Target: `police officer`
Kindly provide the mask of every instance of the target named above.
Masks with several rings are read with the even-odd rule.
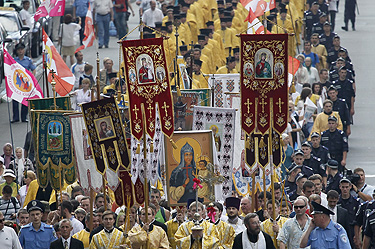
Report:
[[[310,9],[311,10],[305,11],[304,15],[305,21],[306,30],[305,31],[305,41],[309,41],[312,33],[312,28],[314,23],[318,23],[321,11],[319,9],[319,5],[317,2],[313,2]]]
[[[322,12],[321,12],[319,16],[319,22],[313,24],[312,30],[312,34],[317,33],[319,36],[323,34],[324,33],[323,28],[323,26],[327,20],[327,18],[326,13]]]
[[[363,244],[362,249],[374,248],[375,246],[375,210],[372,210],[367,216],[365,225],[364,232]]]
[[[298,166],[294,161],[288,169],[288,176],[284,181],[284,192],[285,190],[286,194],[289,194],[297,189],[296,180],[296,178],[301,171],[301,166]]]
[[[329,152],[327,148],[326,147],[321,145],[320,142],[321,141],[320,134],[317,132],[313,132],[311,135],[311,146],[312,144],[311,150],[311,154],[316,157],[319,158],[321,163],[325,165],[328,161],[330,158]]]
[[[332,159],[329,159],[327,165],[327,170],[328,176],[327,180],[326,193],[330,190],[335,190],[340,193],[341,193],[339,186],[340,181],[343,177],[341,173],[339,172],[338,171],[338,162]]]
[[[363,232],[365,235],[364,231],[366,227],[366,222],[367,218],[375,209],[375,203],[372,199],[372,201],[362,203],[359,207],[357,212],[355,222],[354,229],[356,241],[355,240],[357,248],[361,248],[360,242],[361,242],[359,238],[361,238],[361,227]],[[373,198],[375,198],[375,194],[373,194]]]
[[[355,84],[353,80],[349,79],[348,78],[348,71],[345,66],[342,66],[338,71],[339,76],[338,80],[332,82],[332,84],[338,91],[338,97],[346,100],[351,115],[354,115],[354,101],[355,97],[354,84]]]
[[[50,249],[50,243],[57,239],[53,226],[46,224],[40,221],[45,210],[45,206],[41,202],[37,200],[32,200],[34,201],[29,202],[27,206],[27,210],[29,214],[30,223],[26,225],[21,228],[19,238],[21,245],[23,249]]]
[[[345,100],[337,97],[338,93],[337,89],[332,85],[328,88],[327,94],[328,93],[328,98],[332,101],[333,105],[333,108],[332,106],[333,111],[337,111],[339,113],[341,120],[343,124],[343,130],[346,134],[348,137],[351,133],[350,124],[351,123],[351,119],[349,110]]]
[[[330,215],[334,215],[334,213],[325,207],[313,201],[311,203],[314,209],[312,213],[313,217],[312,221],[309,226],[307,230],[303,235],[301,240],[300,247],[304,248],[311,245],[311,249],[324,248],[332,248],[347,249],[351,249],[349,241],[348,236],[345,230],[341,225],[334,222],[330,219]]]
[[[301,173],[306,176],[309,177],[314,174],[313,169],[308,166],[307,166],[303,164],[304,160],[304,152],[300,149],[299,149],[294,152],[294,161],[297,165],[301,167]]]
[[[343,172],[344,168],[346,165],[346,161],[348,150],[349,150],[348,145],[348,141],[347,137],[343,131],[337,129],[337,119],[335,116],[332,116],[328,117],[328,125],[329,129],[323,132],[321,136],[321,145],[322,145],[328,148],[331,158],[336,160],[339,164],[339,172]]]
[[[314,174],[318,174],[322,176],[323,180],[324,178],[326,179],[322,181],[325,182],[326,182],[327,175],[326,172],[325,164],[323,164],[321,158],[315,156],[311,154],[312,148],[311,149],[311,144],[308,142],[306,142],[302,144],[301,148],[304,153],[304,160],[303,165],[309,166],[313,171]]]

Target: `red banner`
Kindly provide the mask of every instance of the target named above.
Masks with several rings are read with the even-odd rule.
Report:
[[[155,118],[156,102],[158,105],[162,131],[166,136],[171,137],[174,129],[173,108],[169,78],[165,57],[163,45],[163,38],[155,38],[153,39],[131,40],[122,41],[123,50],[125,65],[126,82],[129,96],[129,106],[131,129],[132,134],[139,140],[142,138],[144,130],[144,122],[146,122],[146,132],[152,137],[154,137],[155,129]]]
[[[247,134],[251,134],[256,129],[263,134],[267,132],[269,128],[273,127],[278,133],[282,133],[287,127],[288,99],[288,59],[287,55],[288,43],[288,34],[246,35],[241,35],[241,49],[242,53],[241,62],[241,106],[242,128]]]

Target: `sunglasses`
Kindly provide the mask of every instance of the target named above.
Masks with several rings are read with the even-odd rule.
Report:
[[[304,205],[302,206],[294,206],[295,209],[302,209],[306,206]]]
[[[5,218],[1,219],[0,218],[0,223],[3,223],[5,220]]]

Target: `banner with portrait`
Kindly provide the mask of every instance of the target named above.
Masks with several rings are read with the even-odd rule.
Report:
[[[106,98],[96,101],[82,104],[82,111],[88,133],[90,146],[92,150],[93,157],[96,165],[96,169],[103,175],[109,170],[116,173],[120,167],[123,169],[128,169],[130,163],[126,140],[125,133],[118,107],[118,106],[114,98]],[[117,186],[112,185],[110,189],[115,190]],[[106,173],[107,177],[110,173]]]
[[[173,105],[169,79],[165,56],[163,46],[163,38],[153,38],[155,39],[129,40],[122,41],[122,46],[124,55],[127,90],[129,97],[129,108],[131,124],[131,131],[134,137],[139,141],[143,136],[143,132],[146,132],[150,137],[154,137],[155,131],[155,121],[156,103],[159,107],[159,113],[161,124],[161,129],[164,134],[170,138],[173,134],[174,128]]]
[[[232,178],[231,179],[233,164],[235,130],[236,110],[227,108],[203,107],[195,106],[194,109],[193,126],[193,130],[212,130],[214,141],[214,149],[216,149],[219,163],[219,172],[225,179],[222,185],[222,194],[223,198],[231,196]]]
[[[67,184],[73,184],[76,180],[76,174],[73,147],[71,137],[71,128],[68,117],[61,112],[48,112],[44,113],[35,111],[33,114],[36,127],[33,131],[33,135],[35,147],[35,156],[39,187],[45,188],[50,181],[52,189],[59,191],[64,184],[64,179]]]
[[[280,134],[287,128],[288,98],[288,60],[287,55],[288,43],[288,34],[283,34],[251,35],[243,34],[241,37],[241,49],[242,53],[241,60],[241,95],[242,127],[248,135],[256,129],[264,135],[271,126]]]
[[[223,107],[226,93],[239,93],[240,91],[240,74],[210,74],[209,77],[208,82],[213,82],[214,90],[214,107]]]
[[[201,104],[201,96],[200,92],[196,91],[188,91],[184,90],[186,91],[181,91],[181,96],[178,96],[177,92],[175,91],[172,92],[174,107],[174,120],[175,124],[174,126],[175,130],[185,131],[192,130],[193,122],[193,107]]]

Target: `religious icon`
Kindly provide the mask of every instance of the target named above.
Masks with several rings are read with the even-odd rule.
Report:
[[[255,62],[256,66],[255,71],[255,78],[272,78],[273,76],[273,72],[272,68],[273,64],[273,56],[271,51],[265,48],[262,48],[257,51],[255,55]]]
[[[202,95],[198,92],[181,92],[181,96],[177,96],[177,92],[172,92],[173,101],[174,105],[174,118],[175,124],[174,126],[175,130],[179,130],[180,127],[183,130],[190,130],[192,129],[193,121],[193,106],[196,105],[200,105],[201,100],[200,95]]]
[[[166,75],[165,70],[163,67],[158,66],[156,69],[156,71],[157,79],[161,82],[164,80]]]
[[[102,118],[96,119],[94,121],[97,133],[98,133],[99,141],[110,139],[116,137],[113,128],[114,127],[112,121],[112,120],[110,116],[107,116]]]
[[[250,77],[252,76],[254,72],[253,65],[251,63],[247,62],[244,64],[244,68],[243,71],[245,75],[245,76]]]
[[[59,121],[57,121],[53,120],[55,121],[50,121],[48,124],[48,135],[47,137],[48,141],[47,146],[47,150],[57,151],[63,149],[63,130],[62,123]]]
[[[150,83],[155,81],[154,72],[154,65],[153,61],[149,55],[145,54],[140,54],[136,60],[136,67],[137,67],[139,83]]]
[[[133,68],[129,70],[129,78],[132,83],[134,83],[136,80],[136,76],[135,71]]]
[[[208,128],[212,130],[215,142],[216,151],[219,152],[220,152],[221,148],[221,144],[222,138],[221,140],[222,132],[222,128],[220,132],[218,126],[219,125],[221,124],[214,124],[210,125],[210,123],[205,124],[211,127]]]
[[[194,182],[193,179],[207,175],[205,172],[209,163],[212,163],[213,154],[212,135],[212,131],[176,132],[174,132],[174,140],[178,149],[174,149],[169,141],[165,141],[167,177],[168,198],[172,206],[180,206],[187,203],[188,199],[195,199],[196,195],[196,190],[193,189]],[[198,189],[198,196],[204,198],[206,203],[208,201],[208,191],[207,190],[209,186],[206,186],[206,188]]]
[[[86,129],[82,129],[83,145],[84,159],[87,160],[92,159],[92,151],[88,141],[88,134]]]
[[[284,73],[284,66],[281,62],[277,62],[275,65],[275,72],[276,76],[282,76]]]

